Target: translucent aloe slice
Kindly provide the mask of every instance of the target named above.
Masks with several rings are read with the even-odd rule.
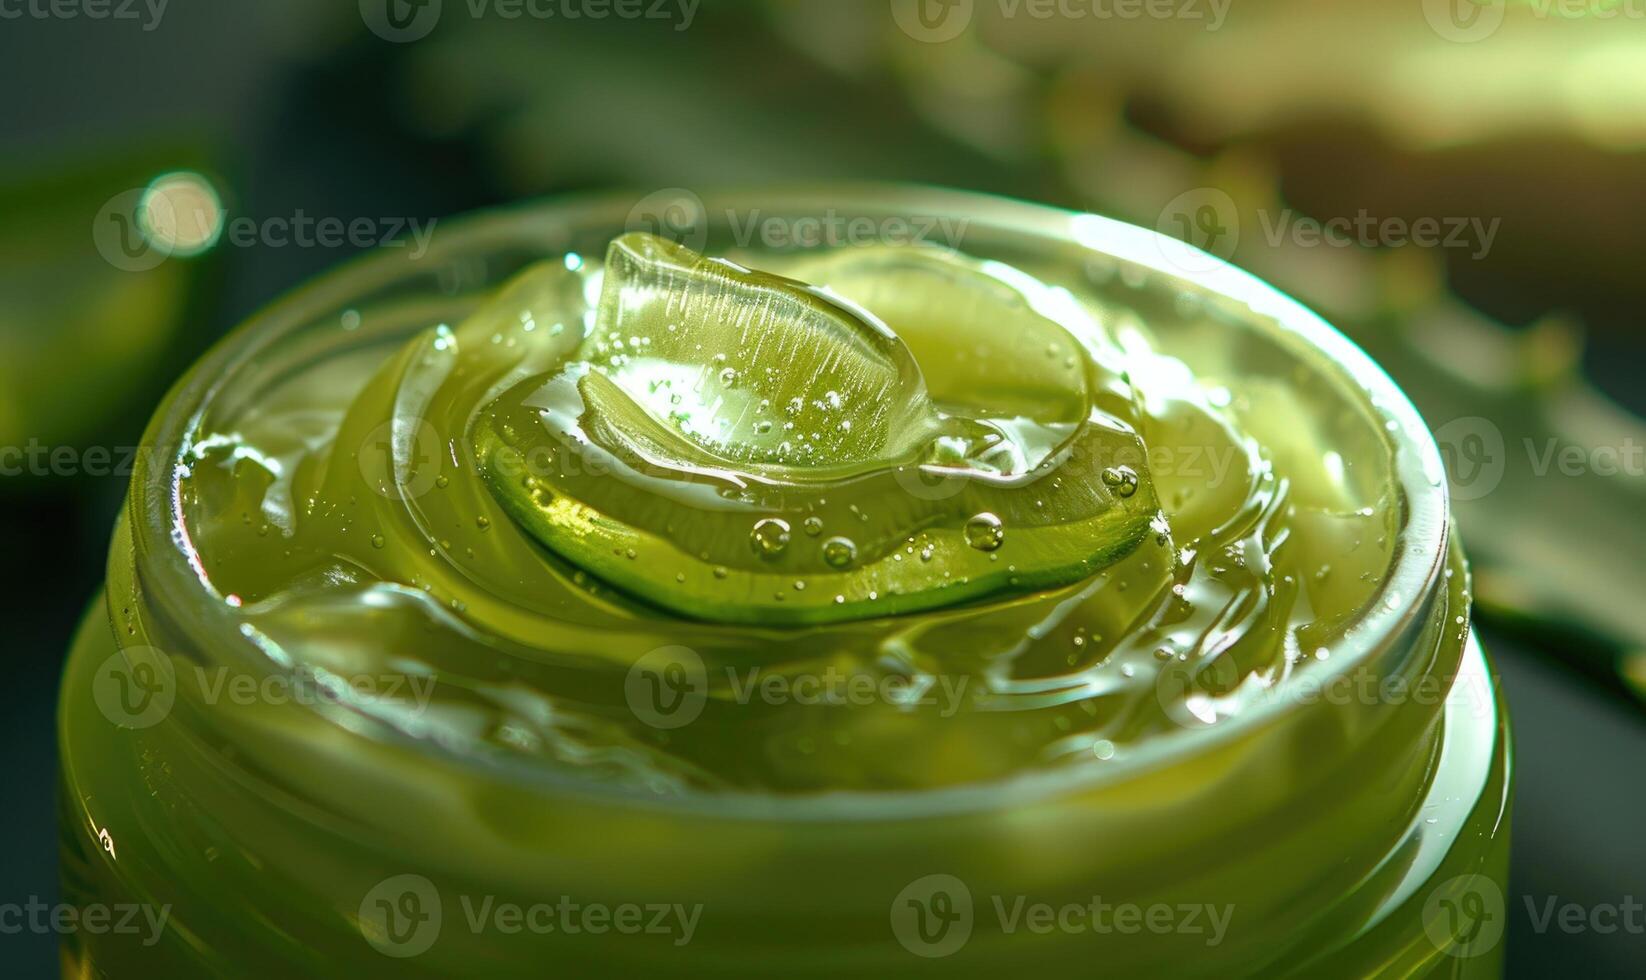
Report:
[[[956,382],[938,410],[910,346],[869,313],[804,283],[711,260],[651,236],[627,236],[611,246],[596,327],[572,362],[514,386],[479,415],[475,445],[497,499],[529,534],[570,563],[676,613],[719,621],[758,624],[818,623],[919,610],[1077,581],[1131,551],[1158,512],[1136,432],[1090,404],[1087,363],[1066,333],[1051,334],[1080,368],[1048,383],[1026,370],[977,405]],[[1032,314],[1019,294],[958,264],[941,288],[922,291],[924,305],[957,304],[967,322],[1008,328]],[[993,356],[1046,358],[1042,348],[1021,356],[1003,339]],[[922,323],[933,338],[944,318],[939,308]],[[1051,421],[995,413],[1031,407]]]
[[[1085,316],[1070,300],[997,263],[983,263],[933,248],[885,247],[841,250],[796,266],[794,273],[874,312],[912,351],[935,402],[965,406],[969,414],[1029,418],[1043,424],[1079,422],[1088,410],[1087,360],[1080,356],[1081,343],[1066,324],[1046,315],[1052,311],[1076,320]],[[1053,305],[1063,299],[1064,309],[1043,312],[1034,307]],[[1020,279],[1016,285],[1002,276]],[[1025,294],[1024,285],[1037,295]]]
[[[848,464],[891,458],[917,445],[936,423],[916,361],[900,338],[873,317],[803,283],[702,256],[658,236],[635,232],[615,240],[610,249],[595,329],[589,340],[589,359],[638,405],[669,423],[711,455],[727,463]]]

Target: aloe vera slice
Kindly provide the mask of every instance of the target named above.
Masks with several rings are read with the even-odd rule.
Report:
[[[1041,424],[1078,422],[1085,416],[1090,385],[1079,339],[1047,312],[1078,318],[1085,316],[1071,301],[1030,280],[1033,298],[1005,278],[1016,271],[932,248],[883,246],[838,251],[796,265],[794,273],[872,311],[906,343],[920,367],[932,398],[939,403],[965,406],[970,414],[1032,419]],[[1061,309],[1044,312],[1034,307],[1052,305],[1066,299]]]
[[[940,411],[910,346],[869,311],[801,282],[709,259],[652,236],[629,235],[611,246],[596,325],[573,361],[513,387],[479,415],[474,435],[477,454],[498,501],[533,538],[578,567],[680,615],[757,625],[819,623],[912,611],[1063,584],[1089,575],[1133,549],[1158,511],[1139,438],[1129,426],[1093,407],[1079,345],[1051,321],[1033,320],[1034,337],[1057,337],[1078,368],[1061,377],[1024,371],[976,405],[949,369]],[[959,264],[921,302],[958,304],[956,317],[1006,328],[1034,315],[1021,296]],[[997,414],[1008,402],[1040,411],[1050,421]],[[943,321],[939,310],[925,320],[927,341]],[[994,356],[1017,356],[1007,343]]]
[[[884,460],[913,449],[937,424],[919,367],[906,345],[881,322],[804,283],[702,256],[654,234],[632,233],[615,240],[609,251],[595,328],[589,339],[588,358],[638,405],[667,422],[713,457],[731,464],[847,465]]]

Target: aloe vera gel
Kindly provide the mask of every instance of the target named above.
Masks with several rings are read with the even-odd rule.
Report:
[[[1468,595],[1433,443],[1400,393],[1342,337],[1260,282],[1156,236],[1097,218],[943,192],[845,190],[711,200],[683,242],[627,228],[626,208],[604,200],[474,219],[417,262],[374,257],[297,294],[231,338],[180,384],[158,417],[111,553],[108,589],[76,642],[62,702],[65,885],[77,899],[167,907],[170,925],[155,939],[80,936],[64,950],[71,976],[618,975],[991,975],[1036,968],[1172,975],[1491,975],[1497,970],[1508,775],[1506,728],[1484,657],[1468,636]],[[776,249],[738,241],[736,215],[752,209],[798,222],[826,207],[864,217],[963,217],[953,247],[855,242]]]

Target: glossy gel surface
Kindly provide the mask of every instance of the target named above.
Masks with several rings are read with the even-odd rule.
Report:
[[[1189,292],[1170,310],[1130,308],[1057,268],[1021,268],[934,249],[886,247],[710,259],[650,235],[620,237],[605,258],[549,257],[464,316],[425,322],[410,343],[350,350],[200,428],[180,474],[181,510],[206,581],[267,655],[328,676],[428,678],[428,703],[361,698],[359,709],[466,753],[511,756],[660,794],[874,792],[996,782],[1041,769],[1109,766],[1152,737],[1216,724],[1322,660],[1374,595],[1394,552],[1398,514],[1385,435],[1345,381],[1282,343],[1239,328]]]

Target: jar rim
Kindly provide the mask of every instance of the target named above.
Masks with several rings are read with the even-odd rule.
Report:
[[[677,192],[709,212],[746,213],[762,209],[787,213],[920,214],[1076,246],[1236,302],[1318,351],[1362,393],[1392,442],[1391,472],[1400,491],[1400,546],[1380,584],[1330,660],[1310,667],[1324,685],[1367,665],[1389,642],[1421,620],[1449,559],[1449,502],[1439,449],[1413,404],[1380,366],[1320,315],[1251,273],[1167,235],[1110,218],[987,194],[921,185],[842,183]],[[149,464],[135,470],[130,489],[133,532],[145,584],[163,601],[186,613],[172,619],[198,627],[201,642],[237,642],[241,634],[227,604],[197,601],[207,580],[184,521],[178,473],[191,436],[225,383],[281,339],[350,304],[352,299],[493,247],[550,244],[574,228],[626,228],[638,201],[655,201],[658,194],[610,192],[533,200],[471,213],[440,226],[419,257],[400,249],[377,249],[333,268],[283,296],[236,327],[191,367],[169,392],[144,436]],[[374,719],[360,718],[373,739],[522,785],[604,802],[720,817],[827,821],[900,819],[997,810],[1132,780],[1274,724],[1295,703],[1273,697],[1251,705],[1215,725],[1145,740],[1105,766],[1024,772],[1000,781],[931,789],[794,796],[740,791],[661,797],[515,760],[480,760],[415,737]]]

